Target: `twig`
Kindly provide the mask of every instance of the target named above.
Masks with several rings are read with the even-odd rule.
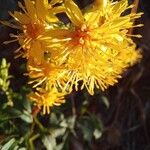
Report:
[[[47,132],[47,130],[41,123],[38,119],[36,115],[34,118],[35,123],[39,128],[42,132]]]
[[[133,2],[134,7],[131,9],[131,13],[136,13],[138,8],[139,2],[139,0],[134,0],[134,4]]]
[[[132,9],[131,8],[131,13],[136,13],[138,9],[139,1],[140,0],[134,0],[133,6],[134,5]],[[128,34],[132,34],[133,30],[133,28],[130,28],[128,32]],[[134,20],[133,23],[134,25]]]
[[[40,134],[36,133],[38,134],[33,135],[29,140],[30,150],[35,150],[35,148],[33,143],[38,137],[39,139]]]

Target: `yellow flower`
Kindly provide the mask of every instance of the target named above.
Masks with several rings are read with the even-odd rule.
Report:
[[[56,8],[52,6],[54,5],[61,2],[60,0],[54,0],[49,3],[48,4],[48,0],[34,0],[36,1],[28,0],[24,0],[25,6],[23,6],[19,1],[18,4],[19,6],[22,10],[22,12],[14,11],[14,13],[10,13],[11,16],[15,19],[17,23],[15,25],[7,22],[1,22],[11,27],[17,28],[21,30],[22,32],[17,35],[13,35],[11,34],[12,37],[19,41],[19,44],[22,46],[15,52],[20,52],[18,56],[22,55],[21,56],[26,58],[30,61],[33,60],[37,63],[39,64],[43,61],[44,57],[44,53],[47,49],[47,42],[44,40],[42,40],[42,37],[45,36],[49,28],[53,28],[53,24],[57,23],[59,21],[55,15],[55,14],[63,11],[63,7],[62,6],[60,10],[60,6]],[[24,50],[20,51],[22,47],[23,49]],[[9,40],[8,43],[10,42]]]
[[[19,6],[22,10],[21,12],[15,11],[14,13],[10,13],[17,23],[13,24],[3,21],[2,23],[22,31],[17,35],[10,34],[12,38],[17,38],[9,42],[19,41],[21,47],[16,51],[23,57],[27,59],[28,76],[32,79],[29,83],[33,84],[33,88],[36,88],[36,92],[29,95],[29,97],[39,108],[43,107],[43,113],[49,113],[52,106],[64,103],[64,97],[68,91],[71,92],[74,86],[76,90],[86,88],[91,95],[93,95],[95,87],[104,90],[109,86],[118,82],[118,78],[121,78],[121,74],[129,67],[131,66],[141,58],[140,51],[136,50],[136,46],[130,37],[142,37],[139,35],[130,35],[128,31],[130,28],[143,26],[141,25],[134,25],[134,19],[138,18],[143,14],[141,13],[136,14],[132,13],[125,15],[123,13],[134,6],[128,6],[128,0],[122,0],[113,2],[110,0],[95,0],[92,6],[94,6],[85,8],[82,13],[73,0],[51,0],[49,3],[48,0],[24,0],[25,6],[24,6],[19,2]],[[70,20],[70,22],[66,24],[58,20],[56,13],[65,12]],[[82,83],[80,87],[78,83]]]
[[[47,90],[51,90],[54,87],[61,90],[63,89],[63,86],[65,82],[66,78],[66,71],[64,67],[65,66],[57,66],[53,63],[45,62],[39,65],[35,64],[33,66],[33,62],[32,65],[28,64],[28,72],[29,72],[28,74],[31,79],[32,80],[28,83],[30,84],[34,83],[33,88],[38,87],[36,86],[41,86],[45,89]]]
[[[37,107],[41,108],[39,109],[43,108],[43,114],[50,113],[50,111],[51,107],[55,106],[59,106],[63,103],[65,102],[64,95],[65,97],[65,93],[60,92],[56,91],[58,90],[54,88],[49,91],[46,91],[42,89],[38,89],[38,91],[34,93],[29,94],[29,98],[35,103]]]
[[[136,14],[130,14],[123,16],[122,13],[127,9],[132,8],[127,6],[127,0],[122,0],[118,2],[113,3],[108,0],[102,6],[104,7],[95,7],[88,11],[83,14],[75,3],[71,0],[65,0],[64,4],[66,9],[66,12],[72,23],[68,25],[68,29],[64,29],[64,39],[59,49],[63,50],[61,52],[66,58],[66,64],[68,72],[68,75],[70,78],[65,87],[75,84],[76,89],[78,89],[78,81],[84,81],[81,88],[86,87],[90,94],[94,95],[94,86],[103,90],[107,88],[109,85],[113,85],[117,82],[117,78],[120,78],[123,71],[132,64],[139,58],[141,57],[139,53],[135,49],[135,45],[129,36],[141,37],[138,35],[128,35],[128,29],[133,27],[133,20],[140,17],[142,13]],[[62,39],[62,35],[58,31],[55,36],[57,35],[58,41]],[[129,58],[128,54],[132,55],[132,52],[136,58],[134,57]],[[60,57],[64,59],[61,54]],[[140,24],[136,26],[141,26]],[[69,88],[72,89],[72,87]]]

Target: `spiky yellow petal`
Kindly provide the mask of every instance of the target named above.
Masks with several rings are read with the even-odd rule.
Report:
[[[53,88],[55,89],[51,89],[51,91],[45,91],[41,89],[38,89],[38,91],[34,93],[31,93],[29,96],[29,97],[38,107],[43,109],[43,114],[50,113],[50,111],[51,107],[56,106],[58,106],[65,102],[64,96],[65,94],[66,93],[58,92],[57,89]]]

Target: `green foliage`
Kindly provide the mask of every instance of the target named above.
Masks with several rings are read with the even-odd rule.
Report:
[[[7,98],[7,105],[14,105],[12,104],[11,95],[11,89],[9,89],[10,81],[9,80],[11,76],[10,77],[8,71],[10,64],[6,62],[6,59],[2,59],[0,66],[0,90],[1,94],[4,94]]]
[[[9,83],[10,85],[8,78],[9,80],[9,76],[8,71],[10,65],[8,64],[7,63],[5,59],[2,59],[0,67],[0,87],[5,93],[8,89],[9,87]]]
[[[72,98],[68,100],[66,104],[61,107],[54,107],[50,115],[45,116],[41,113],[34,115],[32,113],[32,109],[34,109],[32,103],[28,100],[27,96],[31,89],[26,85],[22,86],[18,93],[14,92],[10,85],[10,79],[14,77],[9,75],[9,70],[10,64],[6,62],[3,58],[0,65],[0,98],[0,150],[34,150],[38,148],[40,150],[44,149],[51,150],[70,150],[70,144],[81,142],[77,140],[80,138],[84,144],[82,146],[86,148],[90,147],[92,140],[96,140],[100,138],[102,134],[103,126],[102,122],[97,116],[93,114],[88,111],[89,102],[86,93],[83,97],[82,96],[83,100],[80,105],[80,108],[76,108],[75,103],[75,99],[71,96]]]

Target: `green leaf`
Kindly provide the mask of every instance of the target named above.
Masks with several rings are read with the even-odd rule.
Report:
[[[15,138],[13,138],[10,140],[5,144],[3,146],[1,150],[10,150],[11,147],[15,142],[16,141]]]
[[[26,110],[30,113],[31,113],[31,104],[29,100],[25,99],[23,99],[23,105]]]
[[[53,124],[58,124],[59,123],[59,119],[57,117],[55,113],[51,113],[50,118],[50,123]]]
[[[94,128],[92,123],[91,122],[90,118],[88,117],[84,118],[82,118],[78,124],[79,129],[82,131],[84,140],[89,141],[91,141],[93,134]]]
[[[54,149],[56,146],[56,139],[51,136],[52,135],[46,135],[48,136],[44,136],[42,139],[42,141],[47,150],[54,150]]]
[[[100,130],[96,129],[95,129],[93,134],[95,138],[95,139],[99,139],[102,135],[102,132]]]
[[[33,119],[32,115],[28,112],[24,110],[22,115],[20,117],[21,119],[28,123],[32,123],[33,121]]]
[[[104,96],[101,97],[101,98],[107,109],[110,107],[110,104],[108,99]]]
[[[0,122],[3,121],[5,121],[16,118],[19,118],[22,113],[18,110],[14,108],[7,108],[9,109],[5,109],[5,111],[1,111],[0,114]]]
[[[66,130],[66,128],[61,127],[63,128],[59,128],[53,129],[51,127],[50,131],[51,135],[56,138],[60,136],[63,136],[65,134]]]
[[[20,148],[17,150],[27,150],[27,149],[23,147],[24,148]]]

